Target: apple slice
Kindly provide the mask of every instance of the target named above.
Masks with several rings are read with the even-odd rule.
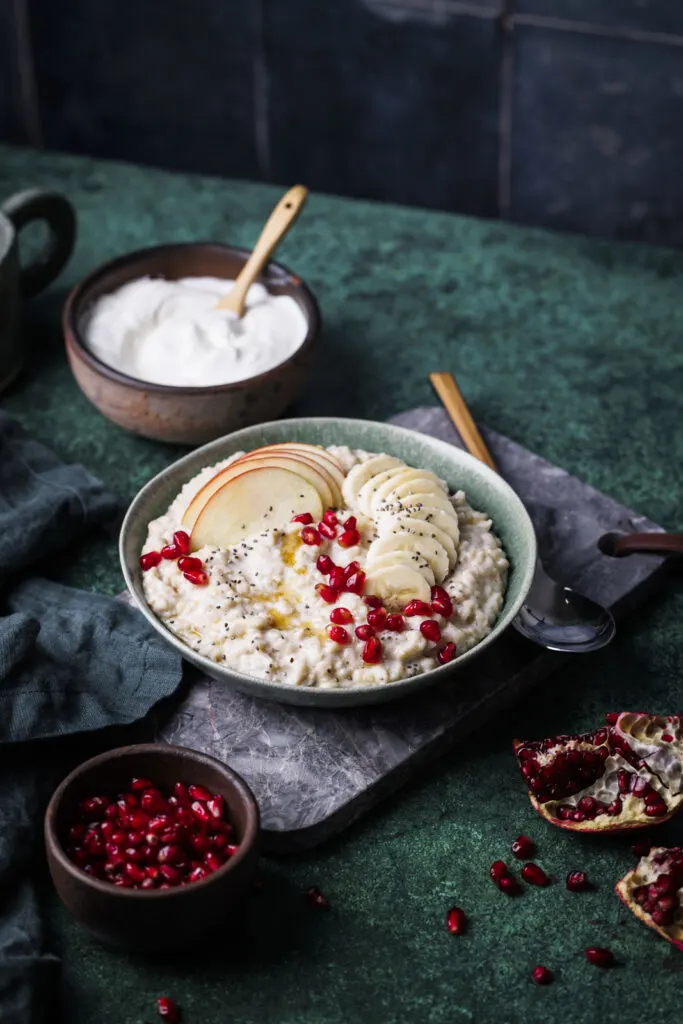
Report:
[[[202,487],[189,504],[182,518],[182,522],[186,529],[191,531],[207,501],[226,483],[247,471],[252,465],[259,468],[277,468],[290,471],[309,483],[316,491],[324,509],[331,506],[333,497],[326,479],[318,469],[302,461],[297,461],[290,457],[274,455],[270,457],[256,458],[251,461],[245,457],[241,457],[221,470]],[[312,508],[302,510],[309,511],[315,516]]]
[[[290,443],[281,443],[265,446],[256,451],[261,452],[287,451],[293,454],[298,454],[318,463],[325,468],[334,479],[341,494],[341,488],[345,477],[345,473],[334,456],[325,449],[314,445],[292,442]]]
[[[341,492],[334,477],[323,463],[297,451],[291,451],[283,447],[278,449],[259,449],[242,457],[236,461],[242,464],[264,461],[283,460],[281,459],[292,460],[305,465],[322,479],[320,483],[321,493],[326,508],[339,508],[341,501]]]
[[[297,513],[309,512],[317,519],[322,516],[323,506],[320,495],[314,486],[296,473],[284,468],[263,465],[234,476],[212,493],[201,510],[192,529],[190,547],[193,552],[205,546],[224,548],[233,546],[249,536],[267,529],[286,526]]]

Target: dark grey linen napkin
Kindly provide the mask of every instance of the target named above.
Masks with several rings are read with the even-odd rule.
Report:
[[[160,700],[173,694],[182,679],[181,658],[160,640],[137,611],[120,601],[66,587],[36,575],[42,561],[74,545],[86,532],[113,519],[118,506],[103,484],[80,466],[62,464],[47,448],[28,437],[16,421],[0,410],[0,1023],[5,1024],[52,1024],[58,1019],[55,985],[58,978],[58,959],[46,950],[42,919],[34,884],[42,865],[42,814],[47,793],[58,780],[59,751],[66,737],[139,720]]]

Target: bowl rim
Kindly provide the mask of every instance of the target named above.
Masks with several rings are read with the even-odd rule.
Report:
[[[432,436],[392,423],[346,417],[298,417],[291,420],[283,419],[270,421],[241,429],[209,442],[180,457],[146,483],[133,498],[126,512],[119,532],[119,558],[127,589],[135,604],[158,633],[178,651],[185,660],[191,662],[211,678],[219,678],[232,686],[229,675],[247,684],[243,691],[262,698],[266,692],[276,702],[287,703],[289,694],[323,694],[321,700],[309,706],[328,707],[352,707],[354,698],[358,698],[358,705],[368,703],[368,695],[378,693],[387,695],[386,699],[396,698],[444,681],[455,668],[459,669],[492,643],[509,626],[526,599],[533,580],[537,557],[536,533],[528,512],[518,495],[502,476],[469,453]],[[466,463],[473,465],[482,476],[505,493],[507,499],[520,513],[530,547],[530,556],[524,569],[517,598],[505,613],[505,625],[500,614],[490,632],[471,648],[452,662],[413,676],[374,686],[341,687],[329,690],[283,683],[274,683],[216,664],[190,648],[166,627],[145,601],[139,598],[125,557],[125,540],[137,513],[137,508],[168,473],[196,460],[198,455],[208,449],[251,431],[290,424],[318,426],[341,424],[351,427],[371,423],[453,452]],[[332,699],[343,693],[343,706]]]
[[[247,855],[258,841],[260,833],[260,810],[254,794],[243,778],[232,768],[216,758],[192,748],[160,742],[133,744],[111,749],[86,760],[75,767],[60,783],[52,794],[44,814],[44,836],[47,849],[60,865],[73,879],[109,896],[132,899],[187,898],[200,887],[206,887],[214,881],[226,877]],[[86,775],[91,769],[125,755],[134,756],[138,754],[169,754],[175,755],[177,759],[207,765],[218,770],[230,778],[247,812],[245,831],[236,854],[216,871],[206,877],[189,885],[161,890],[140,890],[116,887],[112,883],[91,877],[70,861],[56,832],[55,821],[60,804],[68,787],[73,781]]]
[[[67,349],[72,345],[78,353],[78,357],[94,371],[121,385],[148,392],[178,396],[216,395],[238,391],[246,386],[260,385],[277,376],[280,372],[309,351],[320,333],[322,320],[318,302],[306,282],[282,263],[270,260],[257,280],[267,286],[269,275],[278,277],[270,284],[289,283],[298,290],[298,301],[307,320],[308,328],[303,342],[287,359],[268,370],[240,381],[217,385],[197,386],[177,386],[145,381],[122,372],[106,364],[89,350],[78,326],[78,317],[81,305],[86,299],[91,288],[104,276],[144,257],[170,250],[182,251],[197,248],[212,249],[236,255],[246,261],[251,254],[249,249],[213,241],[193,241],[189,242],[165,243],[132,251],[101,264],[78,281],[68,293],[62,312],[62,327]]]

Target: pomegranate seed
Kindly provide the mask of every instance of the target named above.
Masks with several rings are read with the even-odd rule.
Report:
[[[521,892],[520,886],[514,876],[507,874],[498,880],[497,884],[500,890],[512,896],[517,895]]]
[[[190,806],[182,806],[184,807],[179,807],[175,813],[175,817],[176,823],[180,826],[194,826],[194,821],[193,814]]]
[[[207,808],[214,819],[222,819],[224,812],[224,798],[220,795],[216,795],[207,801]]]
[[[200,865],[194,868],[193,868],[188,877],[190,882],[195,882],[208,877],[209,873],[203,866]]]
[[[553,980],[553,973],[546,967],[542,965],[538,965],[533,970],[531,975],[533,979],[537,984],[542,985],[550,984]]]
[[[214,848],[221,850],[227,845],[228,841],[228,836],[222,833],[214,834],[208,837],[211,844]]]
[[[154,788],[154,784],[150,779],[133,777],[131,781],[130,787],[133,793],[143,792],[145,790]]]
[[[350,643],[351,639],[347,630],[340,626],[330,626],[327,631],[330,639],[334,642],[340,645],[346,645]]]
[[[331,558],[327,555],[320,554],[316,562],[316,566],[319,572],[323,575],[328,575],[334,567],[334,564]]]
[[[107,807],[104,815],[107,820],[113,821],[118,818],[118,808],[116,803],[111,803]]]
[[[509,873],[507,866],[501,859],[493,863],[490,868],[490,874],[492,879],[496,882]]]
[[[85,834],[85,825],[79,824],[74,826],[69,829],[69,837],[71,841],[77,844],[81,842]]]
[[[379,609],[370,610],[367,615],[367,623],[374,629],[372,630],[380,631],[384,629],[387,623],[388,615],[384,608],[377,608]]]
[[[319,523],[317,528],[321,536],[325,537],[326,539],[331,540],[335,538],[337,534],[336,528],[327,524],[325,521]]]
[[[671,734],[667,733],[663,733],[661,737],[663,741],[668,742],[673,742],[674,738]]]
[[[154,833],[161,833],[167,828],[171,820],[168,815],[159,815],[149,819],[147,825],[149,832]]]
[[[453,613],[453,604],[451,599],[445,589],[439,586],[435,586],[431,588],[431,611],[436,614],[439,614],[446,618],[450,618]]]
[[[200,854],[203,856],[211,847],[211,843],[208,836],[200,834],[198,835],[194,835],[190,837],[190,845],[195,852]]]
[[[168,863],[164,863],[159,866],[159,872],[164,881],[173,886],[179,885],[183,878],[182,872],[176,867]]]
[[[88,817],[94,819],[102,818],[110,802],[106,798],[99,796],[84,799],[81,803],[81,811]]]
[[[371,637],[364,645],[362,653],[362,660],[368,664],[376,664],[381,661],[382,653],[382,645],[380,640],[376,637]]]
[[[150,789],[143,792],[140,799],[141,809],[150,814],[162,814],[168,811],[168,804],[159,791],[155,789]]]
[[[228,844],[225,848],[224,853],[225,851],[225,856],[229,858],[234,856],[239,850],[239,846],[234,844]]]
[[[467,919],[464,911],[457,906],[453,906],[447,911],[446,918],[446,926],[449,933],[459,935],[464,934],[467,924]]]
[[[157,551],[150,551],[140,556],[140,566],[143,571],[147,571],[159,565],[162,559],[161,553]]]
[[[303,542],[308,545],[320,545],[321,541],[321,537],[319,531],[312,526],[305,526],[301,532],[301,538]]]
[[[127,841],[130,847],[134,847],[142,845],[144,841],[144,837],[142,833],[137,831],[132,831],[127,834]]]
[[[187,581],[196,586],[203,586],[208,584],[209,580],[208,574],[203,571],[193,571],[189,572],[183,572],[183,576]]]
[[[191,800],[199,800],[205,802],[209,801],[212,797],[211,792],[206,787],[198,785],[190,785],[188,788],[188,793]]]
[[[591,947],[585,950],[586,959],[593,965],[605,968],[612,966],[614,962],[614,957],[612,953],[609,949],[598,947]]]
[[[362,595],[366,581],[366,574],[361,570],[360,570],[350,575],[346,580],[344,586],[345,591],[356,594],[358,596]]]
[[[176,547],[182,555],[187,555],[190,550],[190,537],[186,532],[181,530],[174,533],[173,537],[173,541]]]
[[[371,639],[374,635],[374,631],[370,625],[365,624],[360,626],[355,629],[355,634],[359,640],[364,641]]]
[[[323,522],[329,526],[335,527],[340,523],[333,509],[329,509],[324,512],[323,518]]]
[[[513,842],[511,849],[514,856],[519,859],[526,859],[534,855],[535,849],[535,845],[531,839],[526,835],[522,834]]]
[[[167,997],[160,997],[157,1001],[157,1012],[160,1017],[169,1024],[179,1024],[181,1019],[180,1012],[172,999]]]
[[[539,886],[547,886],[550,880],[543,870],[536,864],[529,862],[524,865],[521,872],[523,878],[527,883]]]
[[[649,804],[644,807],[644,814],[649,817],[661,817],[667,814],[667,806],[661,799],[656,802]]]
[[[310,905],[322,909],[329,909],[329,903],[326,897],[318,887],[312,886],[307,890],[307,899]]]
[[[357,527],[357,520],[355,516],[350,516],[343,524],[344,530],[355,530]]]
[[[192,801],[191,810],[195,818],[204,823],[208,823],[211,819],[211,815],[207,808],[206,804],[200,801]]]
[[[428,617],[431,613],[431,607],[427,603],[420,600],[413,600],[407,604],[403,610],[403,614],[407,617],[420,616]]]
[[[185,806],[189,806],[191,799],[187,787],[181,782],[175,782],[173,789],[173,795],[179,804]]]
[[[339,590],[343,589],[346,579],[342,567],[334,566],[329,573],[329,585]]]
[[[449,642],[440,649],[437,654],[437,661],[441,664],[447,664],[455,658],[457,651],[456,643]]]
[[[184,572],[203,571],[203,564],[200,558],[183,556],[178,561],[178,567],[180,571]]]
[[[340,591],[334,587],[328,585],[320,584],[315,587],[323,601],[329,604],[333,604],[337,601]]]
[[[374,595],[366,595],[363,599],[364,603],[369,607],[373,609],[378,608],[382,606],[382,600],[378,597]]]
[[[307,513],[301,513],[293,516],[291,522],[295,523],[299,523],[305,526],[312,524],[314,520],[314,518],[311,513],[305,512]]]
[[[349,609],[342,607],[336,607],[330,614],[330,621],[335,624],[342,625],[353,622],[353,616]]]
[[[617,722],[619,717],[619,713],[609,713],[605,715],[605,720],[608,725],[615,725]]]
[[[654,884],[655,884],[657,891],[663,895],[670,895],[676,892],[678,888],[678,882],[672,875],[664,873],[658,876]]]
[[[216,872],[221,866],[222,868],[224,861],[216,852],[208,851],[204,858],[204,863],[211,872]]]
[[[392,614],[387,617],[386,624],[386,629],[391,632],[400,633],[404,631],[406,627],[405,621],[402,615],[398,614]]]
[[[168,560],[174,560],[180,557],[182,553],[176,546],[175,544],[169,544],[161,548],[161,558]]]
[[[569,891],[578,892],[585,891],[591,888],[586,872],[577,871],[569,872],[566,878],[566,886]]]
[[[146,876],[144,871],[138,864],[129,861],[124,864],[124,873],[131,881],[138,884],[144,880]]]
[[[435,643],[439,642],[441,638],[441,630],[439,625],[435,620],[429,619],[422,622],[419,627],[422,635],[428,640]]]
[[[360,534],[358,530],[354,528],[355,529],[345,529],[340,536],[338,540],[339,545],[345,548],[350,548],[358,545],[360,541]]]

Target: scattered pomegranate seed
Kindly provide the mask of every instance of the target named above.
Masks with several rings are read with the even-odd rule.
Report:
[[[326,897],[318,887],[312,886],[307,890],[307,899],[310,905],[322,909],[329,909],[329,903]]]
[[[367,615],[367,622],[374,630],[379,631],[383,630],[385,627],[388,619],[388,615],[385,609],[382,607],[380,608],[370,610]]]
[[[566,886],[569,891],[576,892],[586,891],[591,888],[586,872],[576,871],[572,872],[569,872],[566,878]]]
[[[440,649],[437,654],[437,661],[441,664],[447,664],[455,658],[457,651],[456,643],[449,642]]]
[[[538,965],[533,970],[531,975],[533,979],[537,984],[542,985],[550,984],[553,980],[553,973],[546,967],[542,965]]]
[[[328,575],[334,567],[334,563],[328,555],[321,554],[316,561],[316,567],[322,575]]]
[[[350,548],[358,545],[360,541],[360,532],[356,529],[345,529],[338,539],[339,545],[345,548]]]
[[[431,589],[431,611],[436,614],[439,614],[446,618],[450,618],[453,613],[453,603],[448,593],[441,586],[433,586]]]
[[[159,565],[162,559],[161,553],[157,551],[150,551],[140,556],[140,566],[143,571],[147,571]]]
[[[366,641],[370,639],[374,636],[374,631],[370,625],[365,624],[355,628],[355,634],[359,640]]]
[[[198,586],[203,586],[208,584],[209,580],[208,574],[203,571],[191,571],[189,572],[183,572],[183,575],[186,580],[192,584]]]
[[[329,577],[329,584],[336,589],[341,590],[344,586],[346,579],[344,571],[341,567],[335,566],[330,570]]]
[[[391,632],[400,633],[404,631],[406,627],[405,621],[402,615],[398,614],[392,614],[387,617],[386,624],[386,629]]]
[[[344,590],[348,592],[353,593],[359,596],[362,595],[366,581],[366,574],[361,570],[359,570],[346,578],[344,586]]]
[[[157,1012],[160,1017],[169,1024],[179,1024],[181,1018],[179,1009],[173,999],[166,997],[161,997],[157,999]]]
[[[337,607],[330,613],[330,621],[335,624],[340,625],[344,625],[353,622],[353,616],[349,609],[342,607]]]
[[[358,561],[354,560],[346,564],[343,568],[344,579],[348,581],[348,578],[360,570],[360,565]]]
[[[524,865],[521,871],[521,875],[527,883],[543,887],[548,885],[550,881],[544,870],[534,863],[530,862]]]
[[[183,554],[176,546],[175,544],[169,544],[161,548],[161,558],[168,560],[175,560]]]
[[[339,522],[338,518],[333,509],[329,509],[324,512],[323,518],[323,522],[328,525],[332,527],[338,526]]]
[[[427,619],[420,624],[420,633],[428,640],[435,643],[439,642],[441,638],[441,630],[439,625],[434,619]]]
[[[174,533],[173,538],[173,542],[180,554],[185,555],[189,554],[190,548],[190,537],[186,532],[181,530]]]
[[[351,516],[344,521],[343,526],[345,530],[355,530],[357,527],[357,520],[355,516]]]
[[[349,644],[351,641],[349,634],[342,626],[333,625],[328,627],[328,635],[331,640],[336,643],[343,646]]]
[[[178,568],[183,572],[203,571],[203,564],[200,558],[184,556],[178,559]]]
[[[507,866],[502,860],[497,860],[490,866],[490,874],[493,880],[497,881],[501,878],[509,873]]]
[[[377,637],[373,637],[368,639],[363,647],[362,656],[363,661],[368,664],[375,664],[381,662],[382,650],[382,645],[380,640]]]
[[[514,856],[519,859],[526,859],[534,855],[535,849],[535,845],[531,839],[526,835],[522,833],[513,843],[511,849]]]
[[[519,884],[513,876],[508,874],[499,879],[497,884],[500,890],[512,896],[518,895],[521,891]]]
[[[335,538],[337,534],[337,529],[334,527],[323,521],[318,524],[318,530],[321,535],[327,539],[331,540]]]
[[[300,535],[303,542],[308,545],[320,545],[321,541],[321,537],[319,531],[312,526],[305,526],[302,530]]]
[[[373,609],[378,608],[382,606],[382,600],[378,597],[374,595],[366,595],[363,599],[365,604],[369,607]]]
[[[595,966],[606,968],[612,966],[614,962],[614,957],[612,952],[608,949],[600,947],[591,947],[585,950],[585,955],[588,962]]]
[[[431,607],[427,603],[420,600],[413,600],[407,604],[403,610],[403,614],[407,617],[420,616],[428,617],[431,613]]]
[[[447,911],[446,918],[446,926],[449,933],[458,935],[462,935],[466,931],[467,923],[467,918],[464,911],[457,906],[453,906]]]
[[[334,604],[337,600],[339,596],[339,590],[329,585],[319,584],[316,588],[322,600],[329,604]]]
[[[307,513],[301,513],[293,516],[291,522],[295,523],[299,523],[305,526],[313,523],[314,519],[311,513],[305,512]]]

